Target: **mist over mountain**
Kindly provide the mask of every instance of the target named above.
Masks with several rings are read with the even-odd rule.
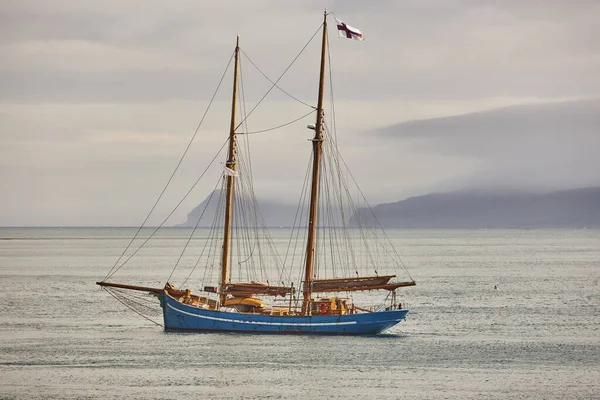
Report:
[[[468,190],[446,193],[436,193],[413,197],[398,202],[378,205],[373,208],[373,212],[383,226],[389,228],[562,228],[600,228],[600,187],[595,187],[543,193],[509,192],[496,192]],[[359,212],[368,223],[372,223],[372,213],[364,209]],[[356,225],[356,218],[352,217],[351,223]]]
[[[296,206],[289,205],[262,199],[258,199],[260,211],[265,221],[266,226],[275,227],[283,226],[288,227],[293,225],[294,219],[296,212]],[[200,218],[199,227],[212,227],[221,195],[221,190],[216,190],[197,206],[188,213],[186,222],[182,224],[177,225],[177,227],[195,227]],[[219,226],[223,223],[219,221],[216,226]],[[249,201],[247,198],[242,201]]]
[[[466,190],[443,193],[435,193],[413,197],[397,202],[377,205],[372,209],[379,222],[386,228],[458,229],[467,228],[574,228],[600,228],[600,187],[593,187],[545,193],[513,192],[473,190]],[[259,199],[258,204],[268,227],[292,226],[296,212],[295,206]],[[216,190],[213,195],[208,197],[190,212],[186,222],[177,226],[184,227],[194,227],[203,210],[208,206],[199,226],[203,227],[212,226],[220,193]],[[373,224],[372,212],[361,208],[361,219],[368,224]],[[350,226],[356,226],[356,215],[349,219]]]
[[[447,160],[438,163],[437,167],[443,170],[452,168],[455,160],[469,160],[462,172],[439,182],[437,189],[421,190],[421,193],[459,190],[465,188],[476,188],[533,191],[547,191],[600,186],[600,158],[597,153],[600,148],[600,99],[591,99],[555,103],[520,105],[455,116],[411,121],[389,126],[372,133],[379,139],[398,149],[410,148],[413,153],[423,156],[444,156]],[[417,162],[411,168],[418,172],[421,167]]]
[[[383,176],[377,163],[372,163],[366,151],[361,156],[365,158],[364,169],[374,165],[373,176],[378,178],[366,182],[370,192],[382,187],[405,186],[410,179],[416,180],[420,168],[432,168],[431,160],[419,165],[419,158],[431,155],[442,156],[435,162],[435,168],[451,171],[456,160],[471,160],[471,168],[440,181],[431,189],[431,183],[411,193],[432,193],[374,207],[375,214],[384,225],[390,227],[435,228],[573,228],[600,227],[600,112],[600,98],[565,102],[514,106],[455,116],[412,121],[396,124],[370,133],[374,138],[384,142],[387,153],[380,153],[385,162],[396,149],[413,152],[414,160],[396,173]],[[259,199],[259,207],[268,226],[291,226],[294,221],[296,205]],[[211,226],[215,215],[217,191],[199,226]],[[191,211],[184,226],[194,226],[208,199]]]

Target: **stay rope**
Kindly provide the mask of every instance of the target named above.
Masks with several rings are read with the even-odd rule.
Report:
[[[275,83],[260,69],[244,51],[240,49],[244,55],[248,60],[256,69],[260,73],[268,80],[271,84],[282,92],[298,102],[311,108],[315,109],[317,108],[299,99],[289,93],[279,86],[278,87],[277,82],[282,78],[280,77]],[[295,61],[304,49],[303,49],[294,60]],[[314,34],[307,44],[314,38]],[[320,29],[316,31],[318,32],[320,30]],[[291,68],[291,63],[290,66]]]
[[[104,281],[109,278],[113,275],[120,269],[132,258],[139,252],[142,248],[170,218],[189,195],[201,180],[217,158],[229,140],[229,138],[227,138],[215,156],[200,176],[176,206],[161,223],[158,227],[156,227],[149,237],[145,239],[143,243],[119,266],[111,273],[105,277]]]
[[[104,282],[116,273],[127,261],[117,268],[117,266],[131,246],[145,225],[160,201],[182,163],[190,148],[212,105],[234,56],[234,53],[232,53],[225,69],[222,74],[218,84],[202,117],[184,151],[175,168],[147,216],[136,232],[134,236],[130,241],[111,269],[107,274],[102,281]]]
[[[256,109],[269,94],[277,85],[277,84],[289,70],[296,61],[312,41],[317,34],[322,28],[323,24],[321,24],[318,29],[317,29],[309,40],[305,45],[288,66],[279,77],[272,85],[271,87],[263,96],[258,102],[250,111],[241,122],[237,125],[235,129],[242,125],[247,119]]]
[[[317,110],[312,110],[307,113],[291,121],[281,125],[274,127],[257,131],[236,133],[236,134],[241,135],[250,135],[267,132],[279,129],[292,124],[307,117],[308,116],[314,113]]]
[[[140,316],[149,321],[159,326],[163,327],[163,325],[153,320],[139,311],[134,307],[129,304],[113,292],[113,289],[109,289],[105,287],[102,288],[118,301],[126,307]]]

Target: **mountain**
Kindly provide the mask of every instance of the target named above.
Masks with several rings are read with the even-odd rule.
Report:
[[[265,221],[266,226],[283,226],[288,227],[293,225],[294,219],[296,212],[296,206],[289,205],[267,200],[259,199],[258,201],[260,210]],[[203,227],[212,227],[217,207],[221,194],[221,190],[215,190],[212,194],[208,196],[204,201],[197,206],[187,215],[187,219],[185,223],[177,225],[177,227],[194,227],[206,207],[206,210],[198,226]]]
[[[600,187],[593,187],[544,193],[510,192],[496,192],[476,190],[466,190],[444,193],[435,193],[409,198],[398,202],[377,205],[372,209],[378,220],[385,228],[420,228],[425,229],[448,228],[453,229],[476,228],[600,228]],[[292,226],[297,207],[271,201],[259,200],[259,205],[267,226]],[[210,203],[199,226],[212,226],[220,190],[215,192],[189,213],[186,223],[177,226],[184,227],[193,227],[210,199]],[[372,223],[372,214],[362,209],[363,218],[367,218],[368,223]],[[355,216],[350,219],[350,225],[357,225]]]
[[[587,188],[541,193],[472,191],[461,191],[446,193],[436,193],[413,197],[398,202],[378,205],[372,209],[377,218],[384,227],[393,228],[587,228],[600,228],[600,187]],[[371,214],[364,210],[359,211],[367,216]],[[352,217],[351,223],[356,224],[356,218]]]

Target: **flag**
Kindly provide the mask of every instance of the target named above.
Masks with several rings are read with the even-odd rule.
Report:
[[[345,38],[352,39],[360,41],[364,41],[364,38],[361,31],[348,25],[341,21],[335,18],[337,24],[338,34],[339,38]]]
[[[230,176],[237,177],[239,176],[239,172],[234,170],[227,167],[224,167],[224,170],[225,176]]]

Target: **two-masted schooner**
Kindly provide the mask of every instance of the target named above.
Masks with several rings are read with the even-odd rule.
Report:
[[[325,12],[322,30],[320,73],[316,111],[316,123],[308,127],[314,131],[311,159],[306,179],[306,198],[308,205],[302,229],[294,231],[303,233],[303,255],[294,267],[304,269],[296,283],[276,285],[256,280],[240,281],[233,279],[231,273],[232,247],[235,235],[248,237],[248,224],[237,230],[233,230],[234,214],[240,209],[235,207],[236,181],[241,180],[239,154],[236,150],[238,137],[236,120],[238,77],[240,49],[238,36],[234,54],[234,72],[230,127],[225,172],[221,174],[223,212],[215,217],[222,223],[214,230],[220,232],[218,264],[221,272],[210,285],[205,283],[198,295],[189,289],[177,288],[168,282],[160,288],[109,282],[110,274],[97,284],[108,290],[149,292],[160,298],[165,331],[270,333],[281,334],[373,334],[381,332],[401,322],[409,312],[397,301],[396,290],[402,287],[415,285],[415,280],[401,280],[396,273],[378,274],[385,269],[379,258],[397,255],[386,235],[374,235],[367,233],[359,220],[364,210],[353,207],[345,213],[342,206],[323,206],[323,198],[336,198],[349,192],[345,184],[334,183],[324,177],[324,160],[328,154],[324,149],[325,114],[323,108],[327,46],[327,12]],[[353,294],[381,291],[388,294],[379,307],[361,307],[353,301]],[[373,239],[383,243],[365,251],[359,250],[356,241]],[[333,264],[333,272],[327,275],[321,265],[316,266],[318,255],[322,255]],[[345,164],[338,160],[326,167],[328,171]],[[350,37],[346,24],[339,24],[338,28]],[[323,195],[329,189],[335,191],[336,196]],[[327,212],[337,214],[339,218],[326,217]],[[344,228],[344,233],[334,233],[334,228]],[[253,247],[248,258],[259,252]],[[359,269],[372,271],[361,275]],[[333,245],[334,240],[347,246]],[[336,154],[336,148],[329,153],[332,157]],[[277,304],[267,304],[270,298]],[[332,137],[329,144],[336,145]],[[355,232],[357,239],[350,238]],[[336,173],[337,178],[345,175]],[[373,215],[370,220],[377,222]],[[337,254],[327,254],[328,250]]]

